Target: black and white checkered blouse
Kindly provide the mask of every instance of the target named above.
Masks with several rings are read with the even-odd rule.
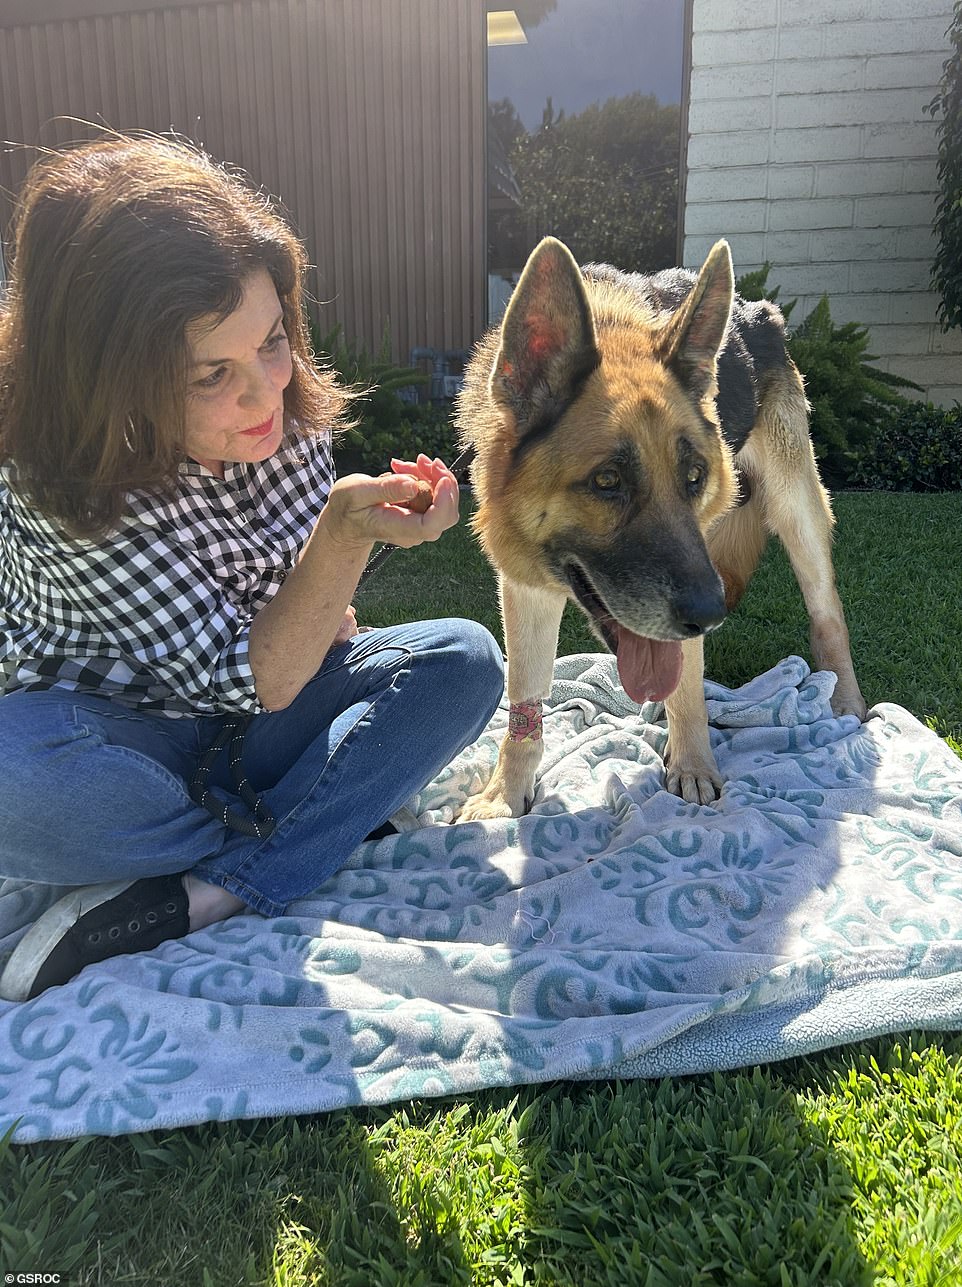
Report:
[[[0,686],[3,690],[64,688],[108,697],[126,705],[171,716],[260,711],[248,658],[249,630],[254,613],[272,598],[309,537],[334,480],[329,434],[284,446],[262,464],[226,463],[224,480],[190,460],[181,465],[177,498],[168,501],[136,492],[130,496],[130,513],[119,528],[94,541],[69,539],[11,488],[10,466],[0,472]]]

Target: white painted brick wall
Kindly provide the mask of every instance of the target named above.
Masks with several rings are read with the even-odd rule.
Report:
[[[738,275],[771,261],[770,284],[781,286],[780,299],[799,299],[791,320],[796,324],[826,292],[837,322],[857,321],[870,327],[870,348],[882,367],[913,379],[924,387],[924,396],[947,405],[962,397],[962,334],[941,332],[936,319],[937,297],[930,287],[936,190],[937,127],[924,108],[934,95],[949,48],[944,35],[953,17],[951,0],[694,0],[684,262],[696,267],[718,236],[730,240]]]

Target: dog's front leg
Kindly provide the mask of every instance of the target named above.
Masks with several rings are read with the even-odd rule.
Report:
[[[665,701],[668,730],[668,740],[665,758],[667,789],[690,803],[710,804],[718,797],[722,783],[709,739],[707,711],[704,694],[704,653],[703,636],[682,642],[683,662],[681,679],[676,689]]]
[[[460,814],[461,821],[518,816],[527,810],[533,797],[535,776],[542,757],[541,722],[541,702],[550,692],[560,623],[566,600],[563,594],[514,583],[502,575],[499,580],[507,664],[507,693],[510,705],[509,728],[502,742],[492,778],[483,790],[468,800]]]

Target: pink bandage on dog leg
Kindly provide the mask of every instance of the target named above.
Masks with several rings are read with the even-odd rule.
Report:
[[[535,700],[510,704],[509,710],[508,733],[509,739],[516,742],[542,740],[542,702],[540,698]]]

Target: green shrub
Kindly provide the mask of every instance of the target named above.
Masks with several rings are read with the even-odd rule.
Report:
[[[767,283],[768,274],[771,268],[771,261],[766,261],[761,268],[748,272],[736,280],[736,291],[747,301],[758,301],[765,299],[777,303],[780,290],[779,285],[769,289]],[[781,311],[787,322],[798,300],[792,300],[779,305]]]
[[[419,452],[442,459],[450,466],[458,454],[449,408],[443,405],[403,405],[398,419],[386,426],[366,419],[335,452],[339,474],[358,471],[377,475],[387,469],[392,456],[404,460],[413,460]]]
[[[836,326],[832,320],[827,296],[823,296],[816,307],[788,337],[788,351],[805,379],[806,394],[811,405],[811,427],[813,442],[823,475],[831,486],[850,482],[854,459],[871,441],[887,409],[907,406],[906,400],[895,390],[902,388],[920,389],[915,383],[870,366],[875,356],[866,352],[869,340],[867,328],[854,322]]]
[[[359,391],[353,406],[354,424],[340,435],[335,447],[335,457],[339,473],[362,472],[377,474],[388,468],[391,455],[409,460],[420,451],[450,461],[454,438],[445,410],[429,405],[420,405],[402,396],[402,390],[411,393],[430,379],[428,374],[416,368],[397,364],[391,360],[389,331],[385,328],[379,353],[375,356],[369,355],[363,345],[345,340],[340,323],[324,336],[310,321],[312,344],[318,361],[333,367],[342,383]]]
[[[422,371],[392,362],[389,327],[385,325],[379,353],[375,356],[369,355],[361,342],[345,340],[341,324],[337,323],[326,335],[321,335],[313,320],[309,319],[309,327],[313,349],[318,361],[335,370],[341,382],[371,394],[375,391],[397,394],[398,390],[424,384],[429,377]],[[404,406],[404,400],[396,396],[397,403]]]
[[[859,454],[854,467],[852,482],[869,488],[896,491],[946,491],[962,489],[962,406],[958,402],[951,410],[920,401],[891,409],[880,421],[872,442]]]

